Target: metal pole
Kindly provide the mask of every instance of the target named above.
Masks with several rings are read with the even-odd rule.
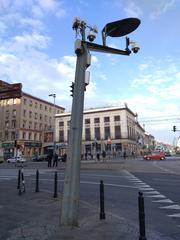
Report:
[[[79,197],[80,179],[80,163],[81,155],[82,133],[83,116],[84,100],[85,73],[87,66],[86,64],[88,51],[85,45],[81,43],[81,51],[76,52],[77,56],[76,69],[74,89],[71,116],[70,134],[69,143],[68,156],[66,166],[65,178],[64,185],[64,191],[62,203],[61,214],[61,224],[64,225],[74,226],[78,226]]]
[[[18,173],[18,180],[17,189],[20,189],[20,180],[21,174],[21,170],[19,168]]]
[[[55,171],[54,180],[54,193],[53,197],[56,198],[58,197],[57,190],[57,171]]]
[[[36,174],[36,187],[35,192],[39,192],[39,171],[37,169]]]
[[[139,231],[140,233],[139,240],[146,240],[145,229],[145,219],[144,204],[144,200],[143,193],[141,192],[139,192],[138,202],[139,210]]]
[[[104,184],[102,180],[100,182],[100,220],[105,219],[104,203]]]
[[[55,113],[56,115],[55,102],[56,94],[53,95],[54,101],[54,123],[53,136],[53,160],[55,160],[55,153],[56,149],[55,136]]]

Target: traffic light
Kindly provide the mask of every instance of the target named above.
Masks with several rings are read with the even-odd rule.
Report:
[[[74,89],[74,83],[73,81],[71,86],[70,84],[71,89],[70,91],[71,93],[71,95],[69,95],[73,97]]]
[[[173,131],[176,132],[176,126],[173,126]]]

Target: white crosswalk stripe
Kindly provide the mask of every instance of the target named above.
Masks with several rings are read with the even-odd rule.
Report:
[[[156,206],[159,208],[163,210],[173,211],[173,213],[174,214],[166,214],[166,216],[173,218],[180,218],[180,214],[179,211],[177,210],[180,210],[180,205],[176,204],[170,199],[169,199],[164,195],[163,195],[159,192],[152,188],[144,182],[139,179],[132,174],[126,171],[127,177],[139,190],[143,191],[144,195],[150,199],[152,199],[152,202],[159,204],[165,204],[169,203],[171,205],[160,206]],[[179,212],[175,213],[174,213],[175,209],[176,210]],[[180,225],[178,225],[179,226],[180,228]],[[144,183],[144,187],[143,185]]]

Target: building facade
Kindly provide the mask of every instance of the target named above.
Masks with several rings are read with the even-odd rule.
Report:
[[[98,152],[102,152],[103,150],[110,154],[117,153],[121,154],[126,150],[127,155],[131,155],[133,151],[135,155],[136,154],[140,154],[144,146],[145,131],[140,125],[137,120],[137,116],[138,115],[134,114],[126,105],[122,107],[114,107],[93,109],[85,110],[83,117],[83,124],[82,147],[82,154],[94,154]],[[63,113],[59,114],[56,114],[56,141],[62,151],[65,151],[68,145],[68,140],[69,136],[70,126],[71,113]]]
[[[12,94],[11,84],[9,84],[1,80],[0,81],[0,86],[4,86],[0,90],[0,146],[4,153],[5,158],[15,155],[15,151],[20,153],[28,157],[46,152],[49,145],[53,145],[53,137],[55,122],[54,118],[56,113],[60,113],[64,112],[64,108],[25,93],[21,89],[20,95]]]

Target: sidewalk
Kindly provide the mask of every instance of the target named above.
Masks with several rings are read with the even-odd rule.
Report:
[[[86,202],[80,201],[79,214],[79,227],[62,227],[59,223],[62,194],[58,194],[58,198],[53,198],[53,193],[42,191],[38,193],[34,193],[34,186],[27,186],[27,191],[19,197],[16,183],[17,181],[11,182],[7,186],[1,185],[0,189],[1,191],[1,200],[0,211],[1,215],[0,228],[0,239],[3,240],[139,240],[138,225],[138,215],[136,222],[130,222],[127,215],[127,219],[121,217],[120,215],[116,215],[106,211],[106,220],[99,220],[99,207],[90,204]],[[146,235],[148,240],[171,240],[154,232],[153,229],[149,230]]]

